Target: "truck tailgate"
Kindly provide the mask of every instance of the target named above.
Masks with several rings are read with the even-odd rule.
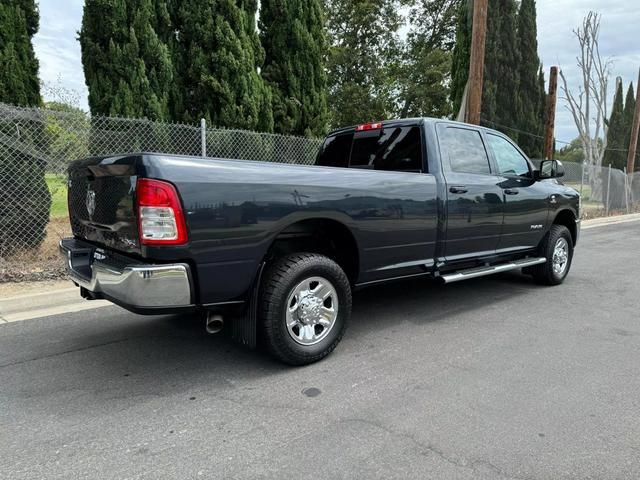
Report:
[[[70,219],[74,237],[87,240],[122,252],[141,253],[135,204],[135,193],[137,178],[137,167],[140,156],[120,156],[118,157],[95,158],[74,162],[69,169],[69,185],[68,198]]]

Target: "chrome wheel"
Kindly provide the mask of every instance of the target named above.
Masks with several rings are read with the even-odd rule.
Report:
[[[553,272],[558,276],[562,276],[565,272],[567,268],[569,260],[569,246],[567,240],[564,238],[559,238],[556,243],[554,248],[552,262]]]
[[[286,314],[287,329],[294,341],[301,345],[308,346],[314,345],[322,341],[329,333],[335,325],[338,313],[338,296],[335,288],[327,279],[320,277],[311,277],[299,283],[291,292],[288,298]]]

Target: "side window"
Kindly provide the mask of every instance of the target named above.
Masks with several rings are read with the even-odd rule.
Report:
[[[489,145],[495,156],[499,171],[499,173],[505,175],[526,176],[530,174],[530,170],[528,162],[518,150],[509,142],[505,139],[499,136],[491,134],[487,134],[488,141]]]
[[[386,171],[411,172],[421,172],[423,168],[420,129],[416,126],[411,127],[389,127],[382,130],[364,132],[355,134],[353,149],[350,163],[350,167],[372,169]]]
[[[325,140],[321,148],[316,161],[316,165],[331,167],[349,167],[349,157],[351,152],[351,148],[354,135],[353,133],[346,133],[330,136]]]
[[[455,172],[461,173],[482,174],[491,174],[490,163],[480,133],[475,130],[453,127],[447,127],[439,131],[443,133],[440,137],[440,141],[443,155],[449,162],[451,169]]]

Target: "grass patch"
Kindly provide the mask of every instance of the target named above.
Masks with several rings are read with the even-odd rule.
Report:
[[[53,218],[68,217],[67,190],[66,175],[46,174],[45,179],[51,195],[52,203],[50,213],[50,217]]]

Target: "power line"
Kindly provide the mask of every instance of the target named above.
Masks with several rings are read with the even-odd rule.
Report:
[[[504,125],[488,120],[482,116],[482,121],[483,125],[488,126],[496,127],[500,129],[505,129],[517,133],[526,135],[530,137],[539,139],[544,140],[544,136],[543,136]],[[605,151],[616,152],[628,153],[630,149],[624,149],[606,148]],[[565,141],[556,139],[555,142],[560,144],[567,145],[571,145],[574,141]]]

